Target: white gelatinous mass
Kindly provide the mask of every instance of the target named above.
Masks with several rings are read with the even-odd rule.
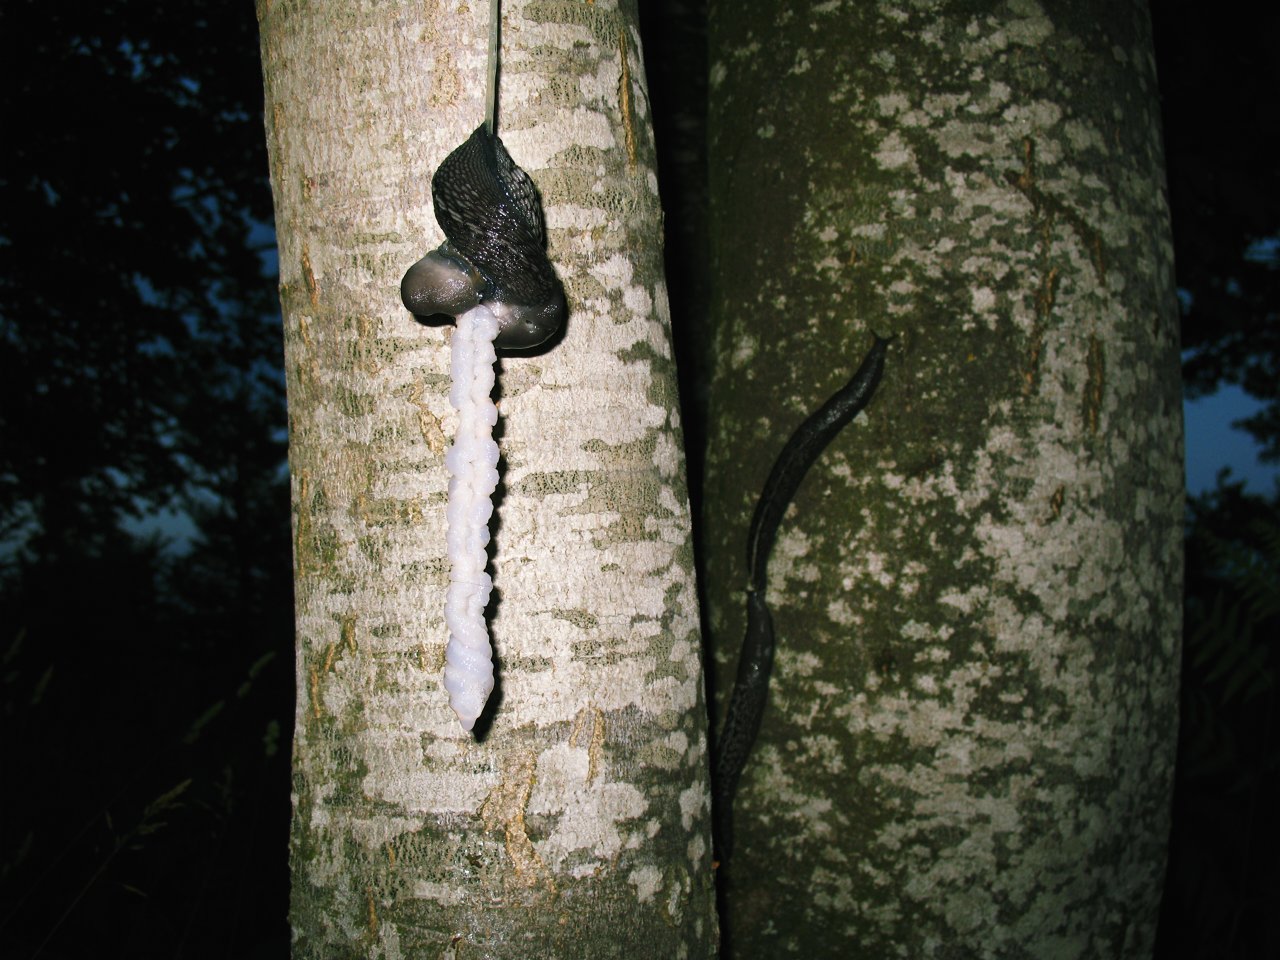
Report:
[[[452,706],[464,729],[471,731],[494,686],[492,651],[484,615],[493,582],[485,571],[493,493],[498,481],[498,447],[491,434],[497,419],[497,409],[490,396],[495,382],[493,341],[498,332],[498,320],[483,304],[459,315],[451,346],[451,404],[458,412],[457,434],[444,459],[450,475],[447,512],[447,552],[451,567],[444,617],[449,630],[444,681]]]

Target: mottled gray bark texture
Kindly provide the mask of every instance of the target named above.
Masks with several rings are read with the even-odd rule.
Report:
[[[802,487],[775,549],[769,593],[780,648],[763,732],[738,794],[736,855],[728,874],[727,925],[733,957],[1081,958],[1149,956],[1163,877],[1175,735],[1181,575],[1182,454],[1177,331],[1151,38],[1145,2],[875,2],[830,0],[812,3],[713,4],[711,19],[711,181],[715,346],[705,518],[718,703],[722,711],[743,626],[744,538],[755,497],[786,435],[847,378],[877,333],[896,336],[878,397],[836,441]]]
[[[706,721],[684,472],[660,245],[661,220],[634,4],[507,0],[499,134],[541,191],[553,259],[571,305],[566,334],[553,351],[501,362],[498,385],[502,476],[491,560],[496,596],[490,619],[500,678],[490,723],[479,741],[459,728],[441,685],[444,645],[446,448],[457,418],[447,402],[449,328],[417,324],[398,301],[404,269],[443,239],[432,215],[429,183],[435,166],[483,119],[488,5],[462,2],[374,4],[259,1],[286,341],[297,592],[297,702],[292,849],[295,958],[427,958],[706,957],[717,941],[709,842]]]

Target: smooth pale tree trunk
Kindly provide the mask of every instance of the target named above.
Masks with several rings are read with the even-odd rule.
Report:
[[[1181,573],[1182,457],[1176,318],[1151,36],[1145,2],[1082,2],[714,3],[710,21],[712,243],[715,358],[706,503],[710,620],[717,645],[717,702],[723,705],[742,628],[746,522],[773,458],[793,428],[849,376],[877,333],[894,336],[882,388],[866,414],[843,432],[802,487],[775,549],[769,595],[780,648],[763,733],[738,794],[736,858],[730,866],[727,926],[733,957],[1080,958],[1149,957],[1163,878],[1175,736]]]
[[[401,306],[397,288],[404,269],[443,239],[431,213],[430,178],[438,163],[484,119],[487,3],[293,3],[259,0],[286,341],[297,597],[297,665],[292,920],[295,957],[703,957],[713,952],[717,936],[710,857],[706,727],[686,493],[660,248],[660,213],[634,5],[506,2],[499,135],[542,192],[552,258],[565,284],[571,311],[564,340],[543,355],[502,360],[498,387],[503,474],[491,560],[496,596],[490,624],[500,666],[493,721],[481,741],[459,728],[441,685],[444,646],[446,450],[456,418],[447,400],[450,327],[421,326]]]

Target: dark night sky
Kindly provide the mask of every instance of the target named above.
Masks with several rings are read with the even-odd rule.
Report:
[[[1261,410],[1264,405],[1247,396],[1239,387],[1228,386],[1213,395],[1184,403],[1186,439],[1187,487],[1190,494],[1199,494],[1214,486],[1217,473],[1224,466],[1230,467],[1233,479],[1244,479],[1248,490],[1259,495],[1271,494],[1280,475],[1280,466],[1260,462],[1257,456],[1258,446],[1247,432],[1231,427],[1231,422]]]

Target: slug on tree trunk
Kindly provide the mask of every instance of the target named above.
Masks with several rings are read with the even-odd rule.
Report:
[[[875,335],[874,344],[849,382],[804,421],[785,444],[766,481],[752,518],[748,536],[748,559],[747,624],[724,726],[716,743],[714,779],[715,846],[721,863],[727,862],[733,850],[732,808],[737,785],[758,733],[766,703],[775,647],[772,617],[765,599],[768,562],[780,523],[805,474],[834,437],[869,403],[883,374],[886,352],[891,339]]]
[[[451,404],[458,412],[457,436],[444,457],[450,477],[447,511],[447,551],[450,562],[450,582],[444,606],[449,633],[443,682],[463,729],[471,732],[494,686],[492,648],[484,615],[493,584],[486,570],[492,498],[498,479],[499,450],[491,435],[498,413],[490,396],[495,380],[496,349],[525,350],[542,345],[561,330],[567,310],[563,292],[545,251],[545,236],[536,189],[527,174],[517,166],[495,132],[499,15],[498,0],[491,1],[488,119],[443,160],[432,179],[433,209],[447,241],[411,266],[401,280],[401,301],[416,316],[448,315],[458,323],[451,341]]]
[[[560,331],[566,312],[565,298],[545,251],[545,239],[536,190],[527,174],[516,165],[500,139],[482,124],[442,162],[431,181],[435,215],[448,241],[410,267],[401,282],[401,301],[417,316],[447,315],[455,317],[480,304],[488,308],[498,320],[497,349],[526,350],[540,345]]]

